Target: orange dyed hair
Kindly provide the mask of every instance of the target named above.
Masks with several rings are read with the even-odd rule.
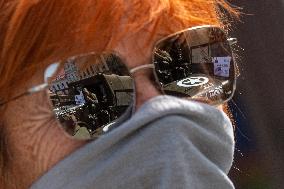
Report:
[[[46,66],[51,63],[67,57],[81,53],[93,51],[99,52],[107,49],[111,49],[118,41],[130,33],[134,33],[144,28],[151,22],[155,22],[155,29],[161,29],[175,32],[176,28],[184,28],[204,24],[211,24],[223,26],[220,17],[219,7],[233,15],[238,16],[238,11],[230,7],[225,0],[132,0],[125,1],[117,0],[6,0],[0,0],[0,99],[7,99],[7,95],[15,88],[23,82],[27,81],[35,72],[40,67]]]

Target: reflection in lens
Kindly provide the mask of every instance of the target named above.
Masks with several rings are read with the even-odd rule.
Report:
[[[232,97],[235,87],[235,66],[231,49],[224,32],[220,28],[207,26],[187,30],[176,34],[162,40],[156,45],[153,59],[157,78],[166,94],[180,97],[184,97],[212,104],[220,104]]]
[[[95,138],[101,135],[105,132],[104,128],[108,128],[118,118],[123,114],[132,102],[132,97],[133,89],[132,80],[129,74],[128,70],[119,57],[112,53],[96,54],[92,53],[90,54],[73,57],[61,62],[63,65],[56,77],[49,82],[49,89],[50,97],[54,110],[55,114],[65,131],[70,135],[78,139],[86,139]]]

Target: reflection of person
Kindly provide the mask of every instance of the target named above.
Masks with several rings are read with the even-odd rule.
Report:
[[[157,69],[159,77],[163,78],[163,84],[166,84],[172,82],[173,80],[171,72],[170,73],[171,69],[172,59],[170,55],[167,51],[157,50],[155,54],[157,62],[156,61]]]
[[[83,88],[83,94],[86,101],[86,106],[88,109],[88,111],[84,111],[86,112],[84,113],[91,114],[92,117],[95,113],[96,115],[96,107],[98,103],[98,100],[96,95],[88,90],[87,88]],[[87,117],[88,117],[88,115],[84,116]]]
[[[150,77],[150,70],[140,70],[133,74],[136,91],[135,107],[136,113],[126,122],[121,121],[119,128],[114,130],[93,142],[85,142],[72,139],[64,135],[53,115],[47,96],[44,91],[31,95],[24,96],[1,107],[0,131],[0,188],[10,189],[39,188],[136,188],[234,188],[227,175],[232,163],[234,145],[232,127],[227,117],[220,111],[210,106],[162,95]],[[132,68],[151,62],[152,47],[161,38],[188,27],[204,24],[222,25],[216,13],[217,6],[221,5],[230,12],[235,13],[224,0],[201,0],[197,1],[169,0],[162,1],[142,0],[123,1],[113,0],[76,0],[16,1],[3,0],[0,5],[0,98],[6,99],[32,86],[43,82],[43,72],[46,65],[64,58],[92,51],[101,52],[107,50],[113,50],[123,57],[128,67]]]
[[[89,91],[88,90],[87,88],[83,88],[83,93],[87,103],[93,104],[97,104],[98,102],[97,96],[93,93]]]
[[[89,111],[84,112],[92,115],[86,115],[86,117],[88,117],[95,121],[97,123],[95,124],[91,124],[94,126],[89,128],[96,128],[99,126],[104,125],[109,122],[110,118],[110,115],[108,111],[109,107],[102,106],[102,102],[103,103],[107,101],[106,94],[105,90],[101,84],[99,88],[102,95],[102,101],[99,103],[96,95],[88,90],[87,88],[83,88],[83,93],[85,97],[86,101],[86,106],[87,106]]]

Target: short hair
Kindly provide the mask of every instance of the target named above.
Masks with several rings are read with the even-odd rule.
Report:
[[[224,0],[134,0],[128,1],[110,0],[18,0],[2,0],[0,3],[0,99],[6,99],[10,92],[20,84],[30,78],[35,72],[40,67],[46,66],[52,62],[58,61],[58,58],[66,58],[69,56],[91,51],[95,51],[99,52],[111,48],[128,33],[138,31],[151,22],[155,22],[156,26],[165,30],[176,30],[173,28],[187,27],[204,24],[211,24],[223,26],[222,18],[219,9],[226,10],[232,15],[238,16],[238,10],[233,8]]]
[[[220,10],[225,10],[231,15],[238,17],[239,13],[237,9],[233,8],[224,0],[131,0],[127,1],[115,0],[8,0],[0,0],[0,102],[7,99],[11,92],[23,83],[30,79],[39,68],[42,68],[53,62],[78,54],[94,51],[98,52],[110,49],[118,42],[131,32],[134,33],[139,31],[146,27],[148,23],[155,22],[155,27],[153,33],[154,36],[155,29],[166,30],[174,32],[179,28],[184,28],[204,24],[212,24],[224,27],[225,20],[223,15]],[[7,143],[3,124],[0,110],[0,162],[0,177],[4,178],[6,174],[4,168],[6,167],[8,158]],[[0,178],[0,182],[4,181]]]

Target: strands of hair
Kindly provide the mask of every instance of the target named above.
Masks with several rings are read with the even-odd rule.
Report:
[[[37,0],[2,0],[0,3],[0,42],[0,97],[5,100],[10,95],[11,91],[23,82],[27,81],[39,67],[45,66],[54,61],[85,52],[95,51],[99,52],[106,49],[110,49],[120,40],[127,35],[143,29],[150,22],[157,22],[155,30],[174,30],[174,28],[187,27],[203,24],[209,24],[222,25],[218,13],[219,6],[236,16],[239,14],[237,10],[232,8],[225,0],[160,0],[155,2],[148,0],[136,0],[125,2],[110,0],[101,1],[85,0],[72,0],[68,1],[58,0],[51,0],[47,1]]]

